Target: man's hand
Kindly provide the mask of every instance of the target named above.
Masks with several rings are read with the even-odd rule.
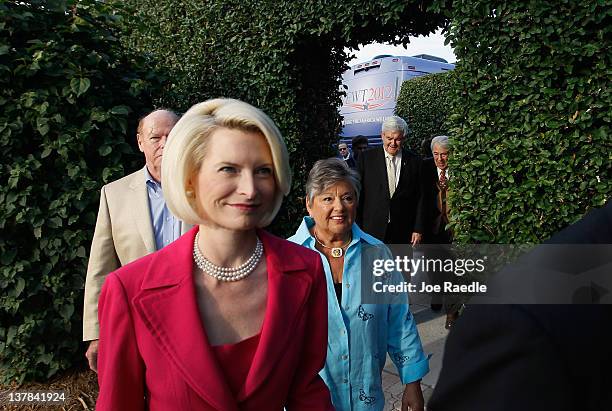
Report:
[[[412,233],[411,242],[412,246],[414,246],[422,242],[422,234],[420,233],[414,232]]]
[[[424,411],[424,400],[420,385],[420,380],[413,382],[406,385],[404,391],[402,398],[402,404],[401,411]]]
[[[98,348],[98,344],[99,340],[94,340],[90,341],[89,346],[85,354],[86,358],[87,358],[90,369],[96,372],[97,372],[97,366]]]

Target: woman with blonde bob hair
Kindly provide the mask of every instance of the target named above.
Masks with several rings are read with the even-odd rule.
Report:
[[[321,261],[316,253],[271,235],[261,229],[272,221],[292,183],[286,145],[275,123],[262,111],[244,102],[230,99],[215,99],[194,105],[177,123],[168,137],[162,162],[163,188],[167,204],[174,215],[195,227],[172,244],[110,274],[105,282],[99,304],[100,336],[98,365],[100,391],[97,410],[279,410],[332,410],[329,392],[318,374],[325,362],[327,336],[325,279]]]

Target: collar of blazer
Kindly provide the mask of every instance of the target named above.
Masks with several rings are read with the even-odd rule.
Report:
[[[404,171],[407,164],[413,156],[406,150],[402,147],[402,156],[401,160],[399,180],[396,186],[396,192],[401,191],[401,189],[406,183],[407,174]],[[384,176],[384,180],[381,180],[381,185],[384,183],[385,190],[388,198],[388,191],[387,189],[388,185],[387,166],[386,153],[383,146],[380,146],[380,150],[378,150],[379,159],[375,162],[378,164],[380,175]]]
[[[130,189],[134,191],[137,200],[130,203],[130,207],[132,211],[133,217],[148,254],[156,251],[156,247],[155,236],[151,219],[151,214],[147,188],[145,168],[134,173],[129,185]],[[181,236],[193,227],[179,220]]]
[[[412,158],[413,158],[413,155],[405,149],[403,147],[401,150],[401,167],[405,167],[408,161]],[[378,163],[382,162],[382,165],[386,172],[386,153],[383,146],[380,146],[380,150],[378,150],[378,153],[381,159]]]
[[[193,242],[198,229],[196,225],[191,231],[153,256],[142,283],[141,290],[133,299],[136,310],[156,342],[195,392],[206,401],[220,411],[238,411],[237,402],[247,397],[265,382],[267,377],[284,354],[290,342],[292,331],[301,316],[311,288],[311,274],[299,275],[308,266],[302,257],[289,249],[292,245],[259,229],[258,234],[263,243],[268,273],[268,293],[266,311],[259,344],[246,380],[238,397],[234,398],[224,380],[224,375],[207,340],[199,314],[194,283],[192,279],[193,261],[192,252]],[[298,275],[285,275],[292,272]]]
[[[155,237],[153,230],[153,225],[151,219],[151,215],[146,184],[146,176],[144,168],[134,174],[129,186],[132,191],[133,189],[135,196],[135,201],[131,201],[130,206],[132,210],[134,220],[146,249],[149,254],[156,251]]]

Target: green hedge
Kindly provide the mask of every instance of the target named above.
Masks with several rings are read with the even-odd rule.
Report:
[[[437,135],[445,135],[449,133],[448,119],[452,113],[451,101],[455,83],[453,71],[442,73],[432,74],[412,79],[404,82],[397,100],[395,114],[405,119],[410,127],[407,136],[407,145],[419,153],[421,141]]]
[[[28,1],[0,1],[0,145],[3,155],[0,161],[0,344],[0,382],[46,378],[82,359],[82,301],[87,259],[98,206],[99,190],[103,183],[118,178],[143,162],[133,149],[135,120],[147,107],[149,90],[156,83],[142,61],[126,56],[112,30],[119,16],[108,13],[108,5],[93,0],[77,2]]]
[[[612,196],[612,147],[610,133],[612,98],[610,83],[612,77],[611,26],[612,3],[608,0],[590,1],[559,0],[514,2],[477,0],[452,0],[452,21],[449,38],[458,59],[456,92],[453,98],[453,153],[450,163],[453,173],[452,221],[457,239],[464,242],[521,243],[537,242],[575,221],[591,208],[602,206]],[[440,10],[450,10],[451,2],[437,1]]]
[[[143,163],[133,151],[134,119],[149,106],[149,92],[153,92],[157,103],[182,109],[210,97],[225,96],[243,99],[265,110],[279,124],[291,151],[295,180],[292,195],[273,227],[280,236],[289,234],[302,217],[304,176],[313,162],[326,155],[339,130],[340,76],[349,57],[343,49],[372,41],[405,41],[411,35],[430,33],[444,22],[443,11],[453,20],[449,36],[459,60],[455,91],[452,98],[453,174],[454,185],[452,222],[459,241],[506,242],[536,242],[580,217],[589,208],[602,205],[612,192],[610,173],[612,161],[609,139],[610,109],[610,1],[577,2],[568,0],[507,2],[437,0],[433,12],[422,1],[387,0],[367,3],[360,0],[289,2],[268,1],[128,0],[137,10],[126,14],[111,2],[86,1],[0,1],[0,145],[4,151],[0,166],[0,373],[3,381],[48,377],[80,360],[82,290],[100,185],[125,174]],[[126,47],[145,53],[156,66],[150,72],[142,59],[126,53]],[[161,91],[157,88],[157,72],[168,75]],[[118,41],[117,23],[130,34]],[[117,13],[128,16],[123,22]]]
[[[5,154],[0,162],[0,306],[0,380],[4,382],[43,379],[82,360],[81,328],[82,294],[88,251],[95,222],[100,186],[129,172],[142,164],[141,156],[134,154],[135,119],[151,106],[151,94],[157,104],[183,110],[204,99],[221,96],[239,98],[264,109],[278,123],[288,142],[295,176],[292,194],[272,229],[281,236],[293,232],[304,212],[303,193],[304,176],[314,161],[326,155],[339,130],[340,77],[350,56],[343,50],[371,40],[404,42],[411,35],[432,33],[445,19],[438,13],[429,13],[421,1],[388,0],[370,3],[354,0],[331,2],[323,0],[307,2],[131,0],[124,2],[85,0],[16,1],[0,0],[0,144]],[[153,72],[147,62],[126,51],[134,50],[154,63]],[[164,73],[163,89],[159,89],[160,73]]]
[[[406,41],[409,35],[432,33],[444,20],[440,15],[427,12],[423,1],[389,0],[366,2],[359,0],[330,1],[326,0],[307,1],[237,0],[213,1],[189,0],[127,0],[139,11],[129,25],[140,29],[129,38],[130,45],[150,54],[161,68],[167,69],[169,78],[160,100],[165,104],[185,109],[196,102],[213,97],[223,96],[241,99],[261,108],[278,124],[288,144],[294,175],[292,192],[271,228],[277,235],[286,236],[293,232],[305,212],[303,190],[306,174],[315,160],[334,154],[329,150],[340,132],[340,118],[336,108],[341,105],[340,78],[350,58],[345,52],[345,47],[357,47],[359,43],[374,41]]]

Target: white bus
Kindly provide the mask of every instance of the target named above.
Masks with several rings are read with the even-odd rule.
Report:
[[[448,63],[442,58],[426,55],[420,55],[411,57],[383,55],[368,61],[354,65],[342,75],[343,89],[346,93],[343,99],[343,103],[339,110],[343,118],[343,128],[341,134],[341,140],[350,144],[350,140],[355,136],[362,135],[368,138],[370,145],[381,145],[380,135],[382,122],[389,116],[393,115],[402,83],[407,80],[432,73],[437,73],[452,70],[456,66]]]

